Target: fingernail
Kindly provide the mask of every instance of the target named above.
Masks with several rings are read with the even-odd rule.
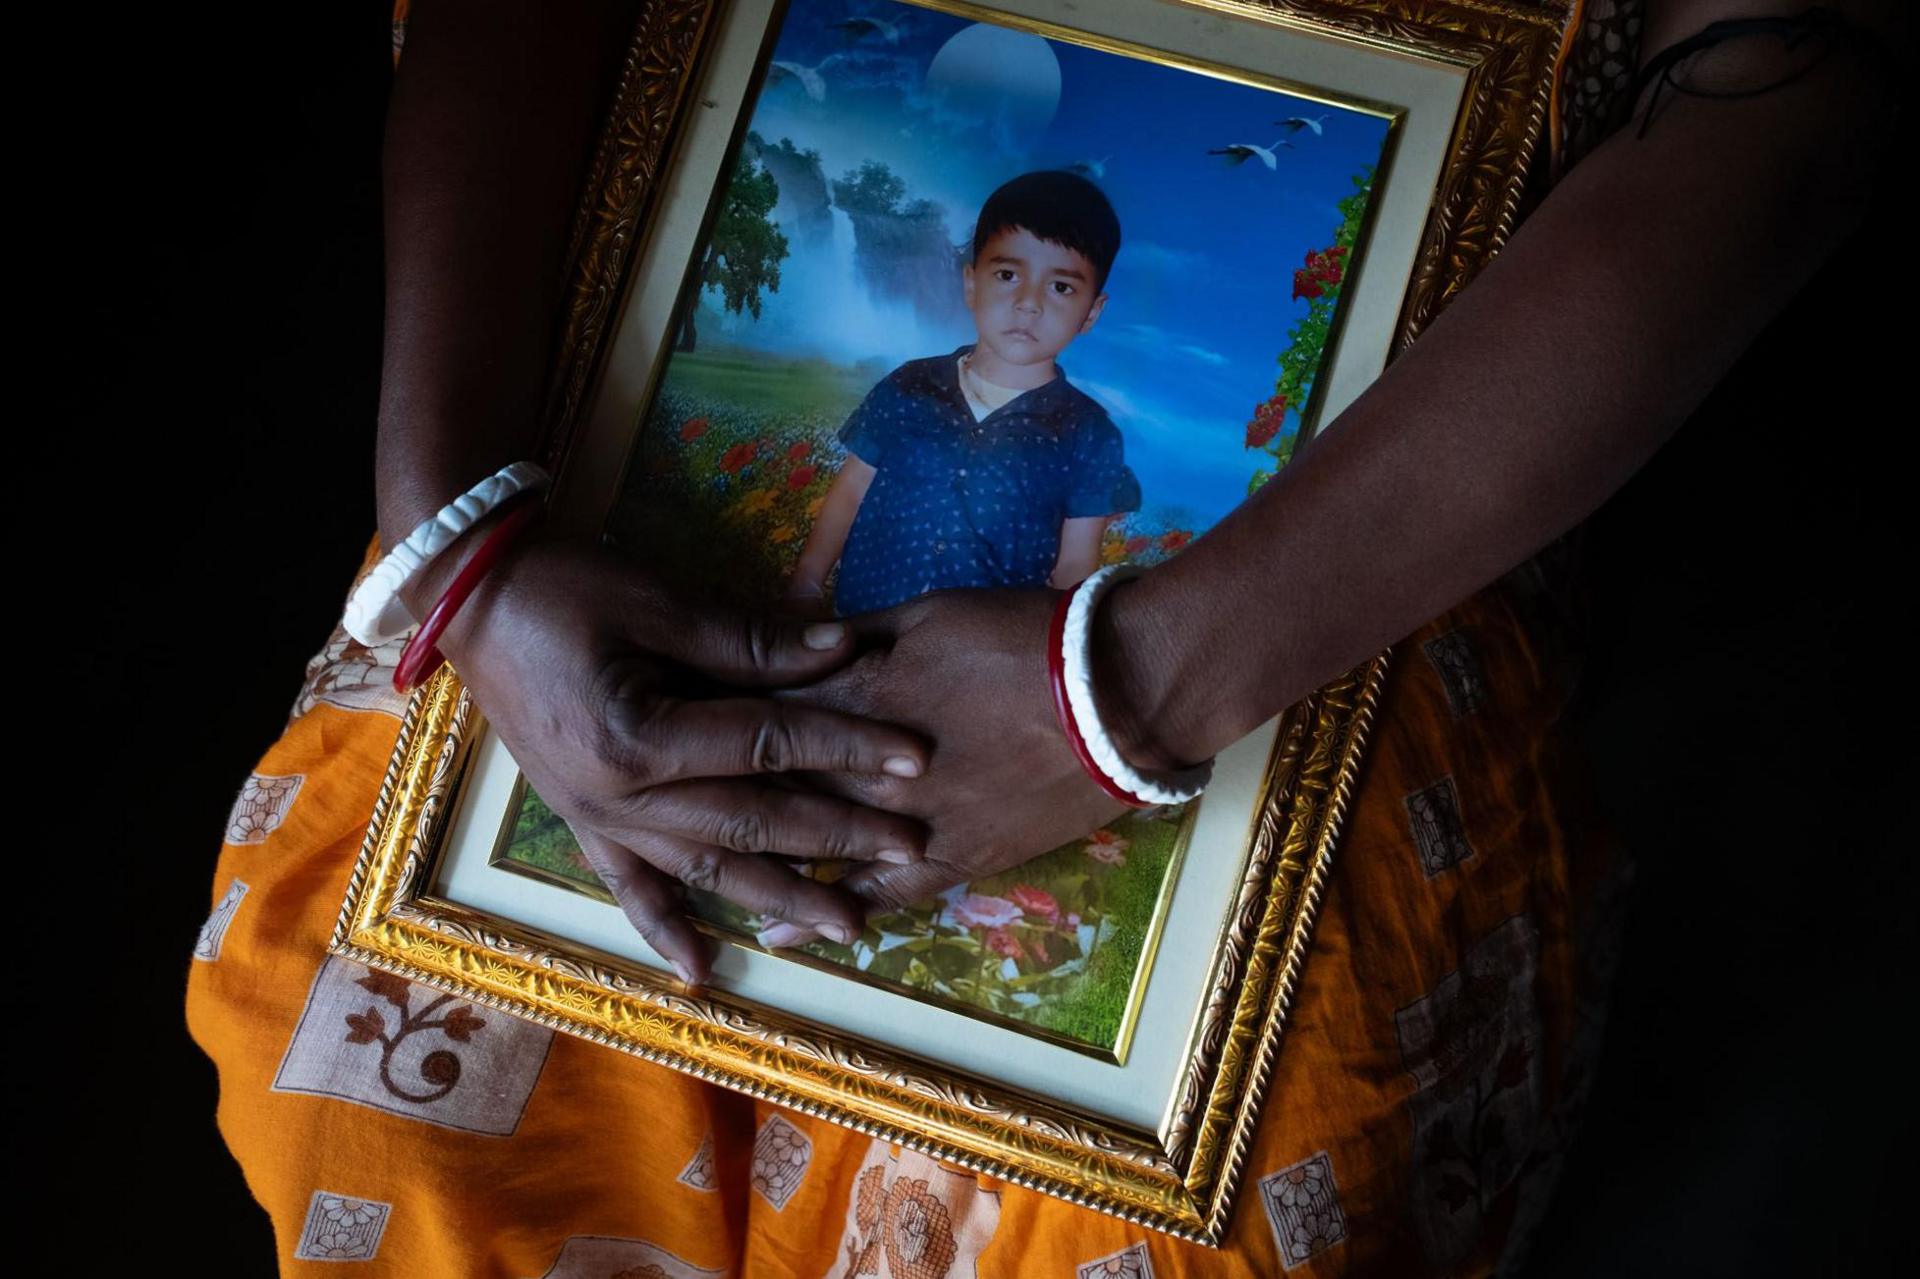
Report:
[[[816,650],[827,650],[837,647],[845,635],[845,626],[839,623],[818,623],[807,626],[803,631],[803,642],[808,648]]]
[[[910,757],[896,756],[887,758],[883,763],[883,771],[891,775],[910,778],[919,776],[921,771],[919,763]]]
[[[912,851],[904,849],[884,849],[875,854],[875,859],[881,862],[900,865],[910,864],[918,859]]]
[[[756,940],[764,948],[771,949],[791,946],[810,935],[810,930],[785,922],[780,922],[760,931],[756,936]]]
[[[844,925],[834,924],[823,924],[819,926],[819,931],[830,939],[843,945],[851,945],[856,939],[858,935],[857,931]]]
[[[691,969],[680,960],[669,960],[670,965],[684,984],[690,987],[697,984]]]

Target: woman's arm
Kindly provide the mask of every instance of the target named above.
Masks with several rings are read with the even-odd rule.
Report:
[[[446,5],[425,1],[410,6],[407,43],[390,101],[384,156],[386,307],[376,472],[382,542],[390,548],[448,501],[500,466],[530,456],[537,432],[541,394],[552,353],[566,239],[594,139],[595,118],[612,96],[622,56],[642,5],[636,0],[528,5],[485,0]]]
[[[1143,767],[1206,759],[1321,683],[1453,605],[1576,524],[1616,490],[1692,412],[1742,351],[1859,220],[1892,135],[1893,81],[1882,63],[1845,44],[1803,78],[1760,96],[1709,99],[1666,92],[1643,140],[1627,125],[1560,181],[1503,252],[1383,376],[1271,482],[1172,563],[1116,590],[1096,621],[1097,686],[1118,720],[1125,754]],[[1796,4],[1680,0],[1651,7],[1647,56],[1721,18],[1800,10]],[[1745,37],[1715,48],[1713,73],[1727,87],[1762,85],[1794,68],[1779,39]],[[1237,645],[1233,664],[1217,662],[1217,637],[1230,632],[1262,639]],[[1864,2],[1850,10],[1891,30],[1891,6]]]
[[[1108,516],[1068,517],[1063,523],[1058,557],[1047,584],[1055,589],[1069,589],[1092,574],[1099,566],[1101,540],[1112,517]]]
[[[1625,128],[1564,177],[1495,260],[1374,385],[1275,479],[1174,560],[1115,590],[1094,620],[1095,688],[1124,754],[1138,766],[1169,766],[1210,757],[1321,684],[1438,615],[1572,526],[1615,490],[1693,410],[1759,330],[1861,218],[1897,101],[1893,82],[1871,56],[1840,48],[1812,72],[1768,95],[1712,100],[1668,94],[1643,142]],[[1094,826],[1117,810],[1079,770],[1054,721],[1045,675],[1045,592],[942,592],[859,623],[885,641],[851,667],[803,694],[817,703],[912,725],[935,739],[939,768],[921,781],[851,781],[841,791],[928,820],[934,834],[923,864],[860,869],[842,881],[877,907],[893,907],[1018,862]],[[1656,13],[1652,28],[1679,39],[1718,18],[1766,11],[1764,4],[1717,0]],[[1755,85],[1778,73],[1777,42],[1742,40],[1722,53],[1720,73]],[[1890,15],[1885,3],[1854,11]]]
[[[826,494],[786,589],[788,600],[824,599],[824,582],[842,553],[848,533],[876,471],[873,466],[849,454]]]

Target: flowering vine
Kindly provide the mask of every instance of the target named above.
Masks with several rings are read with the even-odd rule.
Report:
[[[1256,490],[1290,460],[1298,438],[1298,423],[1312,390],[1372,188],[1374,170],[1370,165],[1352,179],[1355,191],[1336,205],[1342,218],[1330,246],[1307,253],[1303,265],[1293,273],[1292,299],[1309,302],[1308,315],[1289,331],[1289,345],[1279,357],[1280,372],[1274,395],[1256,405],[1246,428],[1245,447],[1267,453],[1273,463],[1255,472],[1248,485],[1248,494]]]

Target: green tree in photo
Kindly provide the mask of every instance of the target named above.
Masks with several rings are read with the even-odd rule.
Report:
[[[841,179],[832,182],[831,186],[834,204],[849,213],[892,214],[899,212],[899,203],[906,193],[906,183],[883,162],[868,160],[858,170],[850,171]]]
[[[700,271],[698,285],[685,303],[676,350],[696,350],[695,314],[706,289],[719,288],[725,310],[736,315],[744,311],[759,319],[762,304],[761,289],[777,293],[780,282],[780,262],[789,254],[788,240],[769,216],[779,199],[779,186],[770,172],[742,155],[737,162]]]

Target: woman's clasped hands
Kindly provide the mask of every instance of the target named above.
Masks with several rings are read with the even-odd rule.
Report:
[[[587,860],[635,928],[690,983],[706,979],[710,949],[683,912],[682,884],[721,895],[770,921],[760,941],[775,948],[821,936],[851,943],[869,910],[899,908],[1025,860],[1098,827],[1122,810],[1081,769],[1054,718],[1045,651],[1051,590],[950,590],[849,622],[790,619],[682,598],[619,551],[553,539],[528,543],[487,580],[486,597],[441,644],[535,791],[570,826]],[[796,873],[792,859],[837,859],[857,864],[834,885]]]

